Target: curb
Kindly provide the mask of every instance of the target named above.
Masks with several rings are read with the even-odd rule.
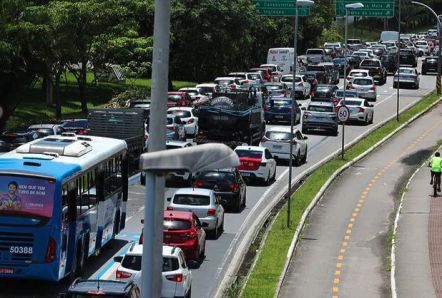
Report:
[[[291,259],[296,248],[299,242],[298,240],[299,236],[305,225],[307,219],[313,209],[323,195],[328,186],[344,171],[358,161],[365,157],[384,143],[391,137],[415,120],[441,102],[442,98],[441,97],[421,112],[411,118],[381,140],[369,149],[337,170],[327,181],[316,195],[304,212],[302,216],[299,224],[296,230],[291,244],[288,251],[285,264],[276,289],[274,297],[278,297]],[[375,129],[383,125],[394,118],[395,118],[395,114],[392,117],[388,118],[382,122],[373,129],[368,130],[367,133],[371,133]],[[410,107],[409,105],[400,111],[402,112]],[[330,159],[329,160],[336,156],[336,152]],[[429,91],[424,97],[429,95]],[[354,141],[359,141],[359,137]],[[345,146],[346,149],[349,146]],[[366,136],[367,134],[362,135]]]
[[[395,255],[396,247],[396,237],[398,225],[399,220],[403,205],[405,196],[407,191],[403,191],[398,208],[396,214],[393,229],[393,234],[391,247],[390,262],[391,269],[390,273],[391,291],[391,298],[397,298],[396,275],[396,253]],[[407,190],[409,186],[414,177],[428,162],[428,160],[426,160],[416,169],[410,177],[405,187]],[[440,146],[435,152],[439,151],[442,147]]]
[[[208,297],[222,297],[224,290],[230,285],[238,270],[247,252],[247,249],[269,216],[270,212],[283,197],[286,192],[285,183],[283,188],[274,196],[265,200],[261,200],[253,208],[263,210],[258,214],[250,213],[241,226],[227,251],[227,255],[224,258],[225,263],[230,258],[229,264],[218,269],[216,280],[219,280],[211,292]],[[312,172],[320,167],[324,163],[341,153],[341,149],[339,149],[302,172],[292,179],[292,186],[294,186],[307,177]],[[344,146],[345,149],[354,145],[375,130],[396,117],[396,115],[393,115],[388,118],[367,130],[367,131]],[[400,110],[401,113],[420,102],[411,103]],[[433,92],[433,90],[423,94],[422,99]],[[288,266],[288,263],[284,268],[282,277],[284,276]],[[292,254],[289,250],[286,258],[290,259]],[[281,281],[278,285],[277,294],[279,291]],[[221,281],[217,278],[222,276]],[[301,230],[304,225],[302,221]],[[293,249],[291,244],[290,249]],[[232,252],[234,252],[232,257]]]

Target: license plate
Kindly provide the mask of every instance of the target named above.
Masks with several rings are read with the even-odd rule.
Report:
[[[0,268],[0,274],[14,274],[14,269],[10,268]]]
[[[280,119],[284,118],[283,117],[282,115],[275,115],[275,118]]]
[[[250,173],[241,173],[242,176],[250,176]]]
[[[282,147],[282,145],[273,145],[273,148],[276,149],[281,149]]]

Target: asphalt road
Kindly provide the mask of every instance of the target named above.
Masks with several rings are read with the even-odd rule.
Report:
[[[216,286],[222,277],[222,272],[230,263],[235,252],[236,244],[241,241],[241,237],[237,232],[249,228],[243,224],[251,224],[261,211],[258,207],[264,200],[273,200],[288,184],[288,168],[285,164],[277,167],[277,179],[273,184],[267,187],[263,186],[248,186],[247,193],[247,207],[239,214],[226,213],[225,220],[225,232],[216,240],[207,240],[206,258],[199,268],[193,270],[193,284],[192,289],[194,297],[212,297]],[[133,184],[129,190],[128,215],[125,230],[120,234],[119,238],[112,247],[103,248],[100,255],[91,259],[88,264],[85,277],[114,278],[116,265],[112,260],[112,256],[124,250],[124,244],[137,239],[141,230],[141,225],[140,221],[143,215],[144,197],[145,188],[138,184]],[[65,284],[57,285],[46,283],[29,281],[30,287],[23,287],[21,282],[12,281],[6,286],[0,284],[0,297],[53,297],[65,288]],[[337,137],[314,135],[309,134],[307,163],[293,169],[294,177],[331,153],[339,149],[341,144],[341,134]],[[392,89],[392,77],[390,76],[386,84],[378,87],[378,97],[375,104],[374,125],[396,113],[396,89]],[[434,88],[435,76],[422,76],[419,90],[401,90],[400,109],[415,103],[420,100],[422,96]],[[372,126],[350,125],[345,128],[345,142],[348,143],[355,139]],[[169,197],[174,189],[169,189],[165,197]]]
[[[281,290],[280,297],[390,297],[389,287],[390,283],[388,268],[389,262],[385,261],[389,255],[387,248],[389,230],[392,226],[395,203],[405,182],[418,165],[432,153],[442,133],[441,104],[434,109],[408,126],[369,156],[358,162],[336,179],[313,211],[303,232],[303,238],[292,259]],[[404,282],[413,282],[413,277],[409,276]],[[428,191],[432,190],[428,184]]]

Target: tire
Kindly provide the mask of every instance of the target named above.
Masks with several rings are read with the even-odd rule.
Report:
[[[307,134],[308,132],[308,130],[306,128],[302,127],[302,132],[303,134]]]
[[[437,183],[438,185],[437,180],[436,178],[433,184],[433,196],[436,197],[437,197]]]
[[[296,155],[296,159],[295,157],[293,164],[296,166],[299,166],[301,163],[301,159],[299,150]]]
[[[373,124],[374,113],[373,113],[370,119],[369,124]]]
[[[242,203],[242,206],[245,207],[246,207],[246,202],[247,194],[247,190],[244,194],[244,199]]]
[[[267,176],[267,179],[264,180],[264,184],[267,186],[271,184],[270,173],[270,169]]]
[[[303,164],[307,162],[307,157],[308,147],[306,146],[305,154],[304,155],[302,159],[302,162]]]
[[[276,170],[275,168],[274,174],[273,174],[271,179],[272,181],[276,181]]]
[[[210,236],[211,238],[216,240],[218,238],[219,232],[218,226],[218,222],[217,220],[215,227],[216,228],[212,231],[210,231]]]
[[[338,129],[336,129],[336,130],[332,132],[332,136],[338,136]]]
[[[191,287],[188,292],[185,296],[185,298],[191,298],[191,289],[192,291]]]
[[[204,246],[202,250],[199,255],[199,261],[200,263],[204,260],[205,256],[205,249],[206,247],[204,243]]]
[[[219,229],[219,235],[218,233],[217,237],[224,232],[224,214],[223,216],[222,223]]]
[[[238,200],[235,205],[234,210],[235,213],[239,213],[241,210],[242,203],[242,199],[241,195],[238,199]]]

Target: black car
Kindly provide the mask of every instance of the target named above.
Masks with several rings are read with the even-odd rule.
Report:
[[[312,102],[315,101],[331,102],[332,99],[337,89],[339,88],[335,85],[327,84],[318,84],[313,91],[313,95],[311,99]]]
[[[125,282],[110,280],[96,280],[98,279],[84,280],[76,279],[69,288],[67,293],[59,295],[59,297],[74,298],[85,298],[89,297],[94,298],[98,297],[109,298],[123,297],[132,298],[140,298],[140,290],[136,284],[133,281]]]
[[[352,55],[348,57],[349,64],[351,65],[352,69],[358,68],[361,62],[362,62],[362,58],[360,56],[356,55]]]
[[[332,60],[335,66],[336,66],[339,71],[339,75],[343,77],[344,75],[344,68],[346,64],[346,73],[348,74],[352,68],[350,63],[349,62],[347,57],[347,64],[346,62],[345,64],[346,58],[336,58]]]
[[[61,120],[59,123],[66,132],[73,132],[77,134],[88,134],[90,130],[89,131],[88,124],[88,120],[86,119],[68,119],[64,120]]]
[[[421,73],[424,75],[428,72],[432,71],[437,72],[437,68],[438,58],[437,56],[431,56],[425,58],[422,63],[422,68]]]
[[[397,55],[393,53],[389,53],[389,54],[380,57],[380,59],[382,64],[388,72],[395,73],[397,69]]]
[[[246,184],[236,167],[231,169],[227,169],[206,171],[199,173],[196,177],[194,185],[195,187],[213,189],[215,192],[224,208],[228,209],[232,209],[236,212],[240,212],[242,207],[245,207],[246,203]]]
[[[29,142],[37,139],[44,136],[36,131],[27,131],[25,132],[19,132],[9,133],[7,132],[0,136],[0,152],[7,152],[13,150],[22,145]]]
[[[400,64],[403,65],[410,65],[413,67],[417,67],[417,58],[413,50],[414,49],[400,49],[399,55],[400,57]]]

